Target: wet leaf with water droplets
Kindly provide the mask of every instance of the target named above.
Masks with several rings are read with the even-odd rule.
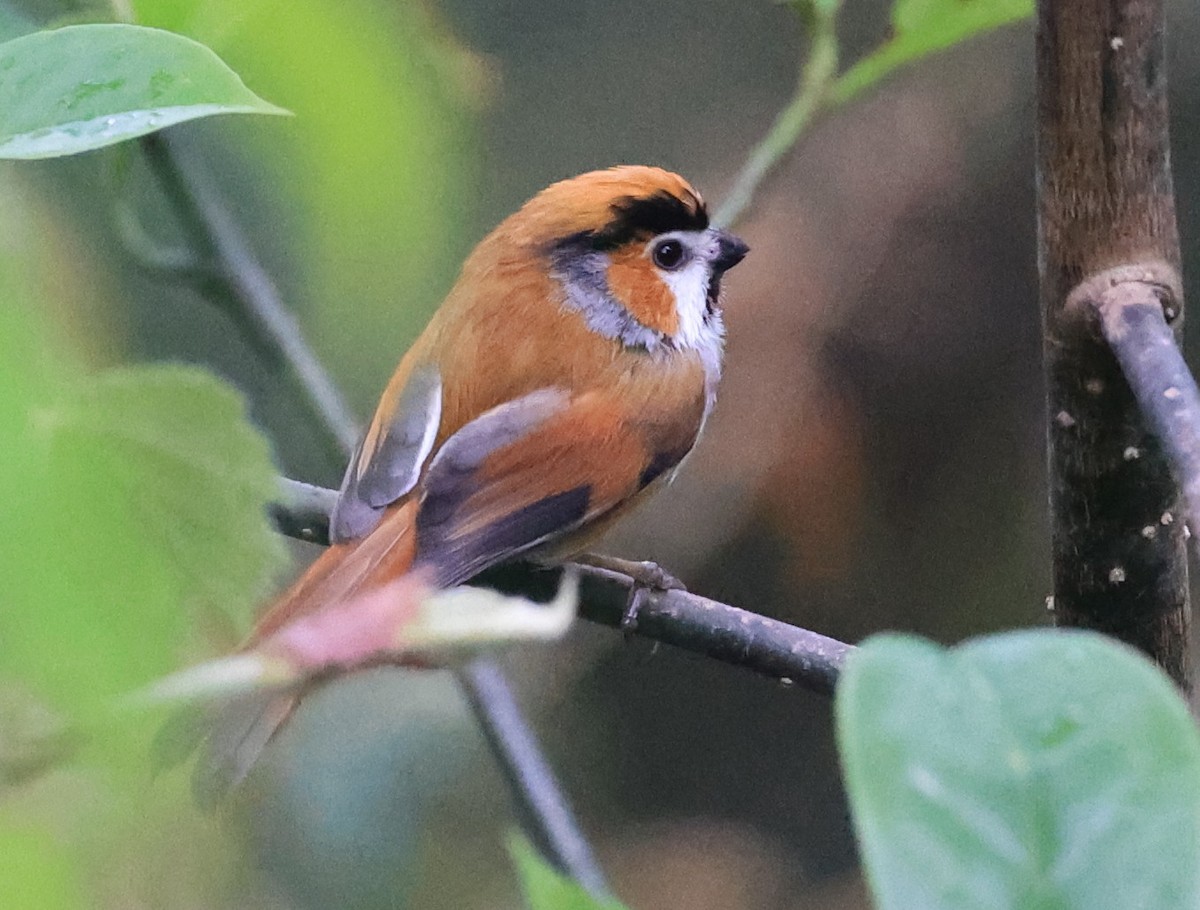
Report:
[[[117,24],[91,24],[31,33],[0,45],[0,158],[31,159],[69,155],[100,148],[185,121],[226,113],[287,114],[249,91],[238,76],[208,48],[186,37],[157,29]]]

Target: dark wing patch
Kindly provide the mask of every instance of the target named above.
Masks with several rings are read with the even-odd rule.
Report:
[[[468,424],[444,442],[421,478],[420,498],[410,503],[417,509],[415,567],[433,571],[440,585],[455,585],[492,566],[533,550],[549,554],[567,552],[556,548],[583,542],[578,532],[633,502],[644,482],[671,469],[693,441],[702,412],[650,427],[644,417],[631,418],[617,400],[593,390],[575,395],[554,389],[539,391],[499,406]]]
[[[408,380],[390,416],[384,421],[378,414],[351,460],[342,483],[338,501],[331,516],[330,537],[334,543],[363,537],[378,524],[386,507],[410,491],[415,485],[435,440],[441,417],[442,391],[440,376],[435,366],[427,366],[415,370]]]
[[[690,449],[681,452],[677,451],[657,451],[643,470],[639,480],[639,487],[643,488],[649,485],[665,473],[675,468]]]
[[[441,522],[436,521],[436,515],[428,515],[424,509],[418,514],[417,529],[420,543],[417,558],[418,564],[432,565],[436,571],[437,584],[444,587],[462,583],[497,562],[497,553],[506,558],[517,555],[562,532],[577,526],[587,514],[591,496],[591,487],[581,486],[574,489],[551,495],[508,513],[493,523],[461,535],[454,534],[456,528],[444,511]]]
[[[588,492],[583,488],[524,506],[486,526],[463,533],[461,509],[482,486],[479,474],[489,455],[519,440],[565,409],[571,400],[563,389],[542,389],[495,408],[460,429],[444,443],[430,465],[423,484],[421,503],[416,522],[418,543],[416,563],[435,565],[442,586],[460,583],[496,561],[495,554],[527,549],[545,535],[578,522],[587,506]]]

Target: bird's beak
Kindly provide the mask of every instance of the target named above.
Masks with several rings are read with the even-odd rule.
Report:
[[[739,238],[723,230],[718,229],[714,231],[717,244],[717,253],[712,261],[713,273],[720,274],[737,265],[745,256],[749,250],[748,245]]]

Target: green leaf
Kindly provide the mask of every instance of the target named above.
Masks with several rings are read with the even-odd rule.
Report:
[[[0,906],[14,910],[69,910],[86,906],[69,850],[63,844],[35,824],[19,819],[0,815],[0,854],[3,858],[3,874],[0,878]]]
[[[209,49],[186,37],[161,30],[123,24],[89,24],[33,33],[0,45],[0,158],[31,159],[69,155],[107,146],[189,120],[225,113],[287,114],[249,91],[238,76]]]
[[[272,541],[257,490],[270,487],[272,469],[261,441],[246,426],[238,396],[212,376],[165,367],[89,377],[50,323],[59,302],[38,295],[47,288],[13,251],[45,252],[44,220],[15,192],[0,197],[0,486],[0,644],[0,907],[10,910],[121,906],[206,906],[227,880],[212,844],[216,831],[190,812],[184,779],[159,780],[150,788],[147,763],[155,715],[112,712],[113,700],[178,665],[188,631],[189,582],[162,537],[185,533],[189,516],[202,510],[225,510],[237,536],[228,535],[207,574],[244,573],[242,550],[256,551],[260,535]],[[210,502],[204,482],[174,529],[148,524],[127,492],[141,472],[154,476],[154,452],[178,432],[191,447],[204,435],[203,450],[222,462],[221,472],[244,478],[254,460],[265,480],[241,484],[246,497],[238,503]],[[93,427],[143,427],[150,422],[162,431],[148,443],[126,445]],[[181,482],[206,481],[206,472],[187,471]],[[124,383],[151,388],[145,395],[126,389]],[[32,246],[12,241],[36,235]],[[184,418],[198,425],[177,427]],[[241,590],[239,603],[253,595]]]
[[[185,607],[247,612],[282,561],[282,545],[270,528],[263,506],[274,492],[275,474],[265,441],[247,424],[241,398],[217,378],[193,368],[166,366],[123,369],[84,378],[69,372],[54,391],[46,390],[16,404],[11,457],[0,456],[4,517],[8,533],[0,538],[0,571],[8,580],[5,609],[0,615],[0,673],[14,674],[51,699],[52,705],[84,719],[98,717],[115,697],[141,686],[176,665],[189,620]],[[19,324],[9,320],[4,327],[15,332]],[[0,418],[4,417],[4,396],[0,396]]]
[[[557,871],[542,859],[529,842],[523,837],[514,833],[508,837],[508,849],[518,873],[522,888],[529,910],[624,910],[624,905],[614,899],[598,900],[592,897],[577,883]]]
[[[53,415],[60,440],[83,452],[125,503],[129,514],[170,566],[184,605],[245,614],[265,592],[284,559],[283,543],[271,528],[263,505],[277,493],[277,476],[266,439],[247,421],[244,400],[231,387],[203,369],[174,365],[114,369],[87,379],[85,386]]]
[[[1165,676],[1137,654],[1096,634],[1040,630],[985,638],[949,651],[913,638],[882,636],[869,640],[848,662],[836,699],[838,736],[853,813],[869,878],[880,908],[939,910],[1071,908],[1098,910],[1139,907],[1169,910],[1200,907],[1200,737],[1184,703]]]
[[[893,38],[842,74],[831,89],[828,101],[833,106],[843,104],[875,85],[898,68],[986,32],[1031,16],[1034,8],[1033,0],[896,0],[892,10]]]

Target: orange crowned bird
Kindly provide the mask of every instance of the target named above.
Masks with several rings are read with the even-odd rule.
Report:
[[[683,178],[656,167],[625,166],[583,174],[544,189],[476,246],[445,301],[399,364],[346,471],[331,522],[331,546],[261,618],[246,647],[252,646],[299,618],[419,570],[440,587],[456,586],[495,564],[520,556],[550,563],[578,554],[613,521],[670,479],[695,443],[710,411],[721,370],[724,330],[720,305],[721,276],[747,253],[744,242],[710,225],[703,199]],[[209,739],[209,771],[223,786],[240,779],[295,703],[296,694],[260,694],[227,707]]]

